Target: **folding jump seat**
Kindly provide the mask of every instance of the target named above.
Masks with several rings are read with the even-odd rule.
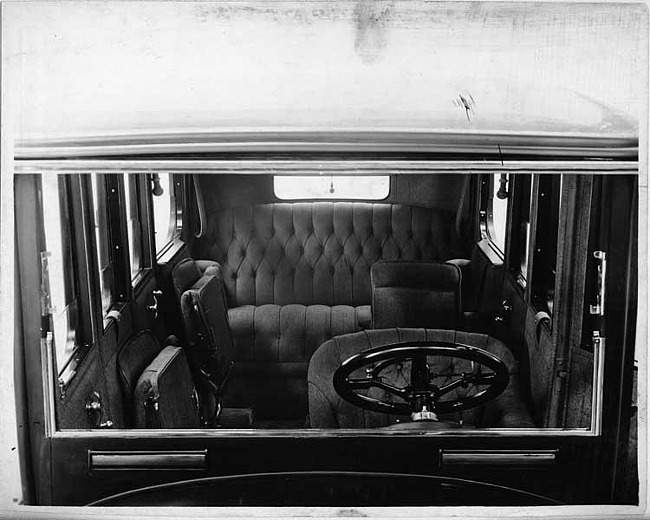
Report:
[[[188,358],[201,403],[201,413],[204,426],[217,427],[249,428],[252,423],[252,411],[245,409],[234,409],[222,410],[224,395],[233,364],[232,359],[233,342],[228,320],[226,297],[223,288],[220,266],[216,262],[185,259],[178,263],[172,271],[172,280],[182,314],[187,345]]]

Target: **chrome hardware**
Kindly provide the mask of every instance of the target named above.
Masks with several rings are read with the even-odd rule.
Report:
[[[51,256],[51,252],[47,251],[43,251],[40,253],[41,271],[40,304],[41,304],[41,316],[44,317],[53,313],[54,309],[52,308],[49,277],[49,259]]]
[[[148,305],[147,308],[149,311],[153,312],[154,316],[154,320],[158,318],[158,297],[162,295],[162,291],[160,290],[154,290],[152,293],[153,303],[152,305]]]
[[[606,338],[600,335],[599,331],[596,330],[592,332],[592,340],[594,361],[593,370],[593,388],[591,418],[591,424],[592,432],[596,435],[602,434],[602,409],[603,397],[604,375],[605,348]]]
[[[504,323],[513,309],[512,305],[509,304],[507,300],[503,300],[501,306],[499,313],[494,318],[494,323]]]
[[[97,391],[93,391],[85,406],[86,412],[88,416],[90,424],[92,429],[112,428],[113,424],[110,420],[102,422],[103,413],[100,395]]]
[[[556,463],[558,452],[557,448],[549,450],[441,450],[440,459],[441,465],[487,465],[510,466],[532,466],[551,465]]]
[[[135,452],[89,451],[89,465],[91,470],[141,469],[178,470],[204,470],[207,466],[207,450],[199,450],[195,451],[168,451],[139,451]]]
[[[428,410],[427,406],[422,406],[422,410],[419,412],[413,412],[411,415],[411,421],[424,421],[422,420],[438,421],[437,415],[432,411]]]
[[[594,258],[598,261],[597,271],[598,269],[598,292],[596,296],[596,304],[589,307],[590,314],[604,316],[605,308],[605,293],[606,271],[607,261],[605,252],[597,250],[593,254]]]
[[[159,396],[156,395],[148,397],[143,404],[145,408],[149,408],[156,412],[159,410],[159,401],[158,403]]]

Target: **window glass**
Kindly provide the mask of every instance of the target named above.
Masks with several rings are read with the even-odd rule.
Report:
[[[164,251],[172,239],[176,230],[175,200],[171,174],[162,173],[164,174],[153,174],[151,180],[151,187],[153,198],[154,225],[155,241],[155,248],[157,257],[163,251]]]
[[[382,200],[388,196],[390,187],[389,176],[274,176],[274,188],[277,198],[288,200],[305,199],[347,199],[370,200]]]
[[[489,236],[493,244],[503,253],[505,252],[506,231],[508,198],[509,194],[508,189],[508,180],[509,176],[506,174],[495,174],[493,177],[493,189],[491,194],[490,207],[488,222],[488,230]]]
[[[138,198],[137,180],[137,176],[132,174],[124,174],[125,202],[127,221],[127,227],[129,259],[131,279],[135,278],[143,267],[143,262],[142,239],[140,209]]]
[[[73,248],[73,237],[70,216],[68,193],[64,177],[50,174],[42,176],[42,200],[43,214],[47,267],[45,284],[49,294],[49,305],[51,315],[57,368],[60,373],[76,347],[76,331],[78,316],[77,279]]]
[[[107,314],[108,310],[114,302],[114,288],[113,265],[110,247],[110,233],[106,203],[106,195],[105,180],[103,175],[92,175],[91,179],[94,214],[94,224],[96,244],[102,308],[103,315]]]

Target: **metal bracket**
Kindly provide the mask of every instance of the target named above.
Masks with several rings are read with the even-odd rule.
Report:
[[[147,309],[152,312],[153,312],[154,316],[154,320],[158,318],[158,297],[162,296],[162,291],[160,290],[155,290],[152,292],[153,304],[148,306],[147,305]]]
[[[92,428],[95,429],[111,428],[113,426],[113,422],[109,420],[102,422],[103,413],[100,395],[97,391],[93,391],[85,406],[86,411]]]
[[[555,387],[555,393],[558,394],[562,391],[562,385],[566,383],[568,374],[568,358],[556,358],[555,363],[554,370],[555,378],[561,381],[560,385]]]
[[[48,316],[53,312],[51,300],[49,276],[49,259],[51,256],[51,252],[47,251],[42,251],[40,254],[41,280],[40,294],[41,314],[42,317]]]
[[[606,271],[607,263],[606,252],[598,250],[593,253],[594,258],[598,261],[597,269],[598,271],[598,292],[596,296],[596,305],[589,305],[589,311],[591,315],[595,315],[604,316],[605,308],[605,293]]]

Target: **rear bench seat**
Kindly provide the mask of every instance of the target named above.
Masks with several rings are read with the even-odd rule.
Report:
[[[441,261],[468,256],[455,245],[453,214],[416,206],[380,203],[319,202],[315,203],[277,203],[227,209],[210,215],[204,237],[196,242],[193,252],[195,258],[209,259],[219,264],[228,305],[228,318],[233,338],[233,351],[229,356],[236,362],[225,401],[226,406],[251,405],[257,418],[304,419],[307,413],[307,389],[306,376],[311,355],[324,342],[335,336],[358,331],[371,326],[371,297],[370,266],[380,260]]]

